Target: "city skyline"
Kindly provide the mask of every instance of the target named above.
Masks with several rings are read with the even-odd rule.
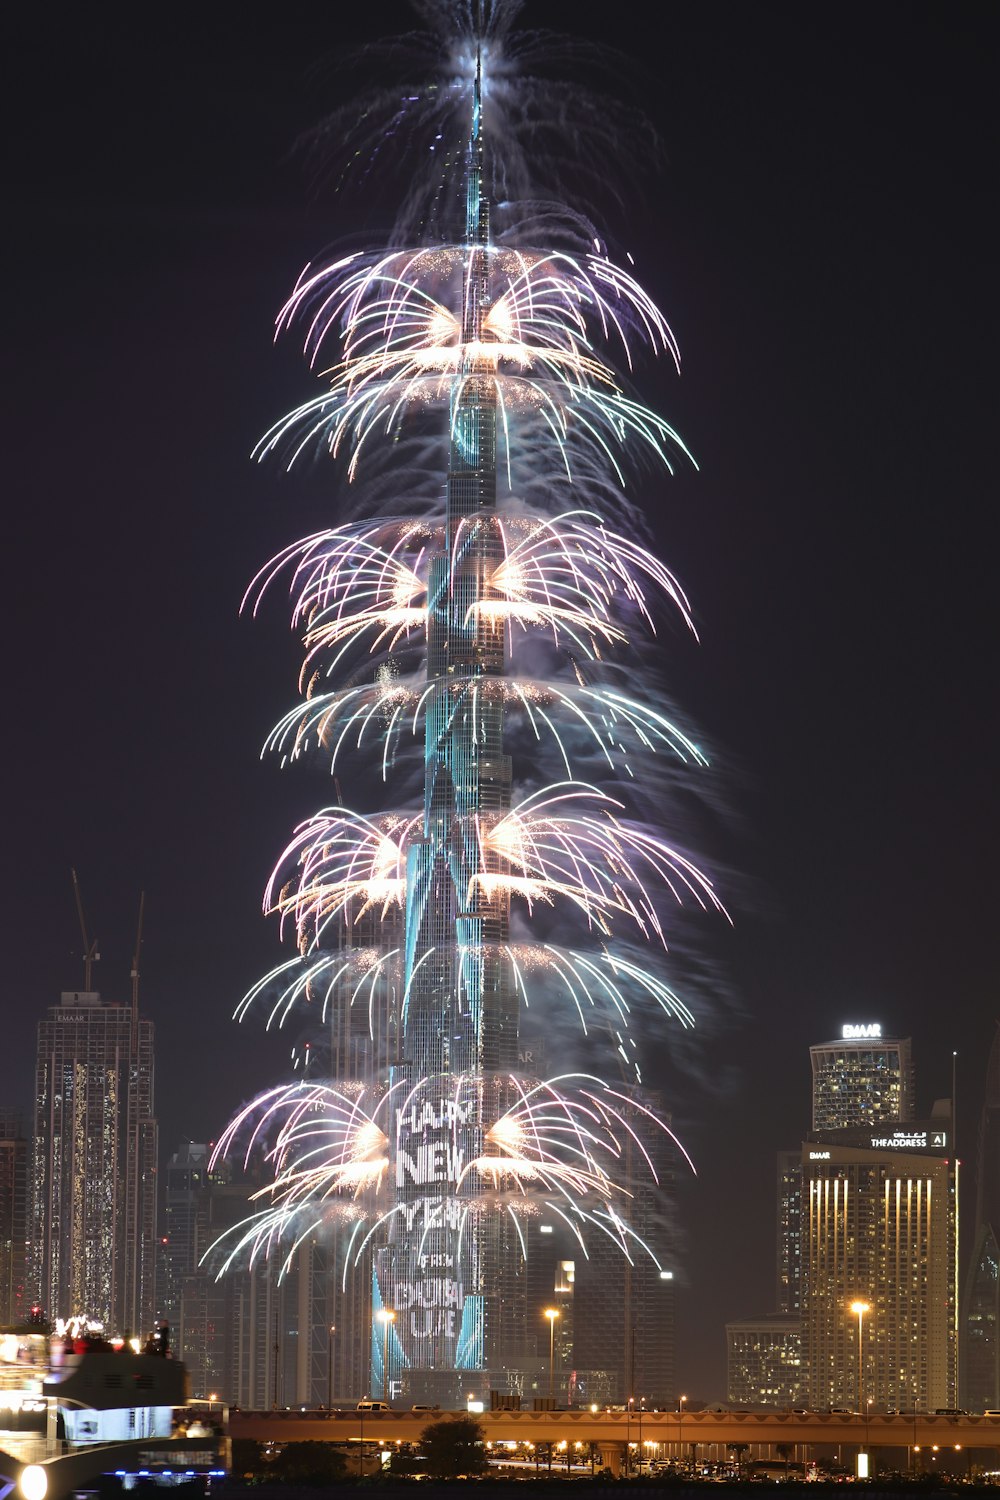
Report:
[[[734,1204],[753,1202],[809,1093],[799,1065],[807,1047],[852,1019],[913,1036],[925,1102],[948,1092],[952,1050],[959,1050],[959,1133],[970,1156],[994,1017],[986,874],[977,863],[995,807],[986,768],[995,721],[978,652],[989,638],[985,565],[987,287],[982,185],[987,116],[975,86],[993,38],[922,16],[897,30],[878,17],[861,56],[836,32],[826,61],[795,72],[807,35],[764,11],[757,42],[734,17],[721,50],[693,11],[678,11],[671,86],[652,102],[669,157],[656,200],[628,248],[660,288],[685,354],[685,377],[663,400],[699,458],[702,474],[670,488],[663,550],[698,602],[703,645],[676,693],[722,746],[728,796],[751,832],[719,837],[753,895],[736,907],[737,931],[724,958],[735,997],[723,1028],[697,1036],[689,1064],[729,1085],[710,1097],[666,1074],[679,1131],[702,1173],[683,1189],[683,1219],[720,1281],[706,1205],[723,1187]],[[304,109],[299,84],[339,34],[232,40],[221,20],[208,22],[198,62],[178,30],[155,63],[132,37],[119,37],[104,61],[62,40],[45,62],[61,82],[24,151],[18,201],[26,294],[16,313],[26,437],[15,448],[15,546],[49,588],[9,590],[10,628],[34,633],[10,685],[26,730],[6,752],[19,797],[10,824],[19,865],[47,864],[8,899],[13,1057],[25,1051],[40,1010],[81,981],[68,868],[78,866],[103,955],[94,986],[113,999],[126,995],[135,894],[149,890],[143,1007],[158,1025],[158,1099],[165,1149],[182,1133],[201,1139],[284,1060],[225,1019],[274,950],[256,907],[266,861],[298,800],[253,754],[279,707],[292,651],[232,619],[234,602],[260,556],[289,536],[289,506],[243,462],[253,440],[299,379],[294,359],[269,365],[264,329],[313,227],[333,238],[337,208],[328,195],[302,209],[301,179],[283,154],[321,108]],[[602,38],[597,19],[539,6],[538,21]],[[749,1128],[761,1142],[759,1169],[726,1176]],[[923,296],[934,300],[939,374],[924,349]],[[770,1286],[772,1255],[766,1244],[742,1274]],[[251,715],[241,704],[246,680],[274,697]],[[85,177],[66,145],[70,118],[90,167]],[[948,103],[924,118],[926,78]],[[718,1321],[749,1310],[738,1284]],[[28,1105],[22,1077],[11,1067],[11,1098]],[[743,80],[742,48],[766,86]],[[43,34],[28,31],[28,56],[41,56]]]

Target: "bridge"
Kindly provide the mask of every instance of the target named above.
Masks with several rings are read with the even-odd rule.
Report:
[[[795,1412],[619,1411],[578,1409],[551,1411],[491,1411],[476,1415],[488,1443],[583,1446],[599,1450],[599,1463],[619,1474],[627,1451],[637,1447],[643,1459],[724,1459],[734,1445],[743,1445],[751,1458],[774,1457],[778,1445],[788,1445],[795,1457],[806,1457],[809,1450],[899,1450],[896,1467],[920,1466],[921,1457],[946,1450],[993,1450],[993,1462],[1000,1458],[1000,1417],[911,1414],[899,1415]],[[405,1410],[381,1412],[345,1410],[248,1412],[235,1410],[230,1413],[229,1436],[265,1442],[315,1441],[374,1444],[387,1448],[399,1443],[416,1443],[429,1421],[468,1413]]]

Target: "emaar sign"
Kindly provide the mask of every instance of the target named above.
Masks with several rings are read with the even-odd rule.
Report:
[[[871,1023],[867,1024],[846,1024],[842,1026],[842,1039],[881,1039],[882,1029],[880,1023]]]

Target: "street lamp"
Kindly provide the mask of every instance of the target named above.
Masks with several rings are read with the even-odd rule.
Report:
[[[860,1299],[850,1303],[850,1311],[858,1317],[858,1367],[857,1388],[858,1412],[865,1411],[865,1438],[864,1461],[862,1465],[860,1453],[858,1464],[858,1478],[868,1478],[868,1443],[869,1429],[868,1406],[865,1400],[863,1388],[864,1381],[863,1372],[863,1337],[864,1315],[870,1312],[870,1304]]]
[[[850,1311],[858,1317],[858,1348],[857,1409],[859,1413],[863,1410],[863,1324],[864,1317],[870,1310],[870,1305],[862,1300],[855,1300],[850,1305]]]
[[[389,1376],[389,1332],[391,1324],[395,1319],[396,1315],[394,1310],[386,1308],[380,1308],[376,1315],[383,1327],[383,1371],[382,1386],[383,1398],[388,1402],[391,1398]]]
[[[332,1409],[333,1377],[333,1338],[336,1331],[335,1325],[330,1325],[328,1337],[328,1395],[327,1408],[328,1414]]]
[[[550,1334],[549,1379],[549,1399],[554,1400],[554,1333],[555,1321],[560,1315],[558,1310],[553,1308],[546,1308],[543,1315],[549,1320]]]
[[[640,1479],[642,1476],[643,1452],[642,1421],[645,1397],[640,1395],[638,1406],[638,1472]]]
[[[683,1408],[687,1399],[686,1395],[683,1394],[678,1397],[678,1466],[680,1469],[683,1465],[682,1421],[683,1419]]]

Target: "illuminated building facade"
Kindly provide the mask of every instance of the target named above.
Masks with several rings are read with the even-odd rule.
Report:
[[[984,1107],[981,1117],[976,1162],[976,1218],[963,1302],[961,1354],[962,1358],[961,1401],[969,1412],[1000,1411],[1000,1028],[998,1024],[989,1058]]]
[[[518,1057],[518,1010],[509,961],[509,890],[487,878],[503,867],[484,855],[481,826],[510,812],[511,760],[504,752],[504,699],[497,686],[506,672],[506,637],[480,606],[489,596],[489,578],[505,556],[497,516],[497,417],[494,387],[481,354],[489,294],[489,205],[484,189],[479,72],[466,163],[466,256],[462,294],[463,377],[454,386],[450,425],[445,546],[432,564],[428,589],[423,838],[408,851],[402,1062],[391,1077],[422,1080],[395,1115],[397,1212],[386,1245],[376,1251],[373,1280],[372,1385],[387,1397],[399,1390],[447,1407],[471,1390],[485,1396],[491,1368],[501,1372],[524,1345],[524,1272],[513,1223],[475,1211],[476,1183],[462,1169],[482,1154],[486,1120],[504,1114]]]
[[[151,1329],[155,1311],[157,1125],[153,1110],[153,1025],[129,1007],[106,1002],[95,992],[63,992],[59,1005],[50,1008],[38,1028],[32,1180],[30,1258],[32,1295],[51,1317],[86,1316],[113,1332],[141,1333]]]
[[[28,1232],[28,1195],[30,1144],[21,1114],[18,1110],[0,1109],[0,1325],[15,1325],[26,1321],[28,1313],[26,1274],[26,1256]]]
[[[420,804],[368,813],[338,801],[298,827],[264,896],[298,948],[245,998],[274,1001],[269,1020],[285,1021],[294,1005],[326,1033],[297,1057],[298,1077],[251,1102],[222,1135],[221,1154],[244,1132],[268,1152],[274,1182],[227,1243],[226,1267],[326,1251],[336,1276],[329,1317],[365,1355],[372,1396],[446,1407],[509,1384],[510,1371],[539,1363],[526,1252],[540,1216],[560,1222],[575,1242],[554,1268],[551,1297],[564,1299],[559,1356],[579,1362],[585,1291],[599,1311],[615,1292],[616,1347],[603,1343],[598,1368],[625,1350],[623,1384],[664,1388],[668,1375],[638,1368],[640,1328],[666,1359],[671,1345],[644,1277],[664,1301],[659,1212],[632,1185],[660,1156],[639,1139],[669,1131],[637,1097],[643,1074],[637,1008],[692,1026],[692,1010],[641,951],[667,941],[668,906],[725,911],[709,877],[650,823],[659,799],[640,788],[631,762],[648,751],[704,767],[705,755],[660,709],[625,694],[636,661],[628,626],[654,627],[643,589],[654,586],[693,625],[683,591],[657,557],[615,527],[624,475],[614,449],[645,444],[668,466],[680,438],[595,353],[601,341],[622,342],[622,364],[632,368],[631,338],[677,353],[661,313],[576,213],[513,218],[491,240],[487,175],[507,200],[509,133],[496,131],[497,156],[485,173],[481,107],[500,108],[500,91],[482,83],[483,58],[502,68],[507,16],[455,12],[464,88],[445,90],[464,118],[434,160],[433,219],[419,218],[418,245],[406,242],[418,219],[408,198],[389,250],[349,255],[301,277],[278,321],[307,320],[306,344],[336,342],[341,354],[328,390],[278,421],[258,447],[260,457],[292,442],[291,462],[315,441],[356,474],[363,444],[372,455],[371,516],[334,526],[283,550],[250,586],[259,597],[286,566],[294,572],[292,621],[307,647],[302,703],[276,725],[268,744],[288,761],[313,750],[370,761],[377,741],[383,780],[397,773]],[[538,1078],[519,1030],[531,995],[547,1046],[561,1053],[555,1078]],[[600,1048],[614,1071],[567,1072],[564,1037],[545,1012],[563,1005],[588,1064]],[[408,118],[438,111],[440,86],[406,95]],[[348,1285],[366,1283],[369,1310],[344,1312]],[[562,225],[574,223],[577,254],[562,248]],[[462,209],[459,233],[448,235],[449,204]],[[604,790],[609,771],[619,773],[620,797]],[[507,497],[498,505],[498,442]],[[538,249],[534,235],[553,232],[557,246]],[[511,931],[511,897],[524,919]]]
[[[776,1310],[782,1314],[799,1314],[801,1307],[802,1264],[802,1172],[801,1149],[791,1151],[785,1150],[778,1153],[777,1162],[776,1286]]]
[[[808,1403],[814,1411],[837,1407],[859,1410],[869,1401],[876,1407],[905,1410],[955,1407],[957,1398],[954,1287],[956,1245],[955,1174],[948,1104],[942,1103],[929,1122],[813,1133],[802,1152],[803,1208],[803,1353],[808,1373]],[[850,1310],[856,1300],[869,1306],[861,1319]]]
[[[727,1356],[727,1401],[736,1406],[765,1407],[787,1410],[799,1406],[804,1400],[801,1321],[793,1314],[777,1313],[757,1318],[742,1319],[726,1324]]]
[[[913,1116],[913,1074],[910,1039],[881,1038],[881,1025],[844,1025],[840,1039],[810,1047],[812,1070],[812,1130],[829,1130],[885,1121],[905,1122]]]

